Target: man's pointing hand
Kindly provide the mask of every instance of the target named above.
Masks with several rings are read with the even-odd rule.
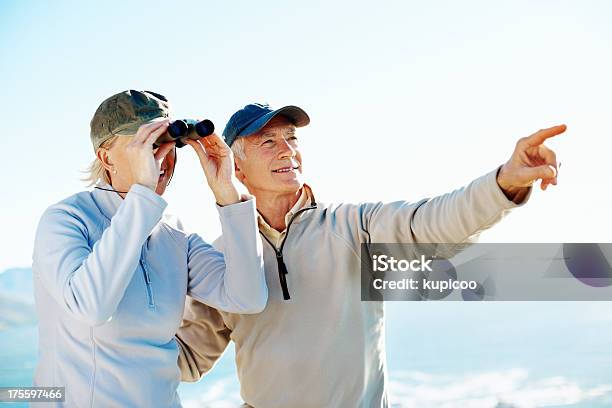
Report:
[[[553,151],[544,145],[545,140],[563,133],[566,129],[566,125],[559,125],[549,128],[540,130],[532,135],[522,138],[517,142],[516,147],[511,157],[502,167],[498,173],[497,178],[497,182],[507,197],[516,202],[519,196],[524,197],[527,189],[538,179],[542,179],[541,186],[542,190],[546,190],[549,184],[557,185],[558,165],[556,156]]]

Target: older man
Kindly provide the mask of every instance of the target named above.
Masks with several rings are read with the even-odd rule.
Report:
[[[254,316],[219,312],[194,300],[189,301],[182,326],[177,335],[182,350],[179,361],[184,381],[195,381],[211,368],[231,339],[235,342],[237,371],[241,386],[241,395],[247,405],[259,408],[314,407],[387,407],[384,337],[384,310],[382,302],[361,302],[360,297],[360,244],[366,242],[447,242],[464,242],[499,221],[507,211],[526,201],[533,183],[541,178],[543,189],[556,182],[556,155],[542,144],[545,140],[564,131],[564,125],[542,130],[519,141],[508,162],[460,189],[441,196],[412,203],[403,201],[389,203],[325,204],[317,201],[312,189],[302,180],[302,159],[295,129],[309,124],[309,117],[301,108],[290,106],[275,110],[267,105],[251,104],[233,114],[222,134],[234,152],[237,177],[255,197],[259,216],[258,222],[264,247],[264,260],[269,297],[265,311]],[[216,244],[222,251],[224,244],[222,236]],[[205,150],[200,148],[197,153],[204,156]]]

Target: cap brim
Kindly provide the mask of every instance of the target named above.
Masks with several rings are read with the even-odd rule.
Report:
[[[259,131],[276,116],[282,115],[288,118],[297,127],[302,127],[308,125],[310,122],[310,118],[304,110],[296,106],[286,106],[271,112],[267,113],[253,122],[237,135],[237,137],[249,136]]]
[[[143,125],[158,122],[167,119],[166,117],[157,117],[150,120],[142,122],[135,122],[124,126],[118,130],[116,130],[111,134],[115,135],[128,136],[132,136],[136,134],[139,128]]]

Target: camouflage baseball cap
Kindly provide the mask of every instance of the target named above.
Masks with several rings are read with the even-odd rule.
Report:
[[[94,150],[95,151],[107,140],[116,135],[134,135],[140,126],[157,118],[167,118],[169,115],[169,102],[163,95],[149,91],[126,90],[111,97],[102,102],[96,111],[90,123],[90,135]]]

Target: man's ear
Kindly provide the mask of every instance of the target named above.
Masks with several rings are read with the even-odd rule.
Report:
[[[244,179],[245,181],[246,177],[240,168],[238,161],[239,160],[234,159],[235,173],[237,178],[240,182],[244,184]]]

